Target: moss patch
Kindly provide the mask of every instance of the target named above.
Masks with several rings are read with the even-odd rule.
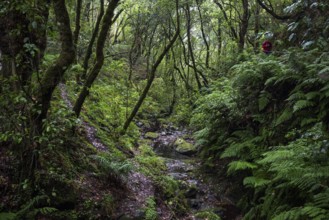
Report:
[[[187,155],[192,155],[196,153],[197,151],[197,147],[192,144],[188,142],[181,138],[178,138],[175,142],[174,144],[175,148],[175,150],[179,153]]]
[[[147,132],[145,135],[145,137],[150,139],[154,139],[158,138],[159,134],[154,132]]]

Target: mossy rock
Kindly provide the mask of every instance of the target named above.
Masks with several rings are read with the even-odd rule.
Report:
[[[176,151],[177,152],[181,154],[187,155],[189,156],[195,154],[197,151],[197,147],[194,145],[181,138],[179,138],[174,142],[174,146]]]
[[[159,134],[155,132],[147,132],[145,135],[145,137],[151,139],[155,139],[159,137]]]
[[[202,220],[200,219],[216,220],[221,220],[220,216],[219,216],[213,212],[211,211],[201,211],[199,212],[195,215],[197,218],[198,219]]]

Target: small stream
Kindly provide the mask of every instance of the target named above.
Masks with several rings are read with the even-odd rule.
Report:
[[[186,219],[196,219],[194,213],[202,211],[211,211],[219,216],[224,220],[237,220],[242,218],[239,210],[231,200],[224,193],[225,189],[221,187],[221,183],[217,181],[219,178],[214,178],[214,174],[206,174],[200,171],[201,169],[201,161],[195,156],[188,156],[177,152],[173,146],[176,139],[184,137],[189,143],[194,141],[185,137],[191,136],[187,131],[179,131],[171,128],[164,131],[159,132],[160,136],[153,141],[153,149],[156,154],[164,159],[167,167],[168,175],[188,186],[185,195],[188,205],[190,208],[191,212]]]
[[[218,178],[218,175],[215,179],[213,174],[206,174],[201,171],[201,162],[196,156],[186,155],[177,152],[174,147],[174,143],[177,138],[181,138],[193,144],[190,133],[186,130],[179,130],[169,127],[158,132],[159,136],[153,140],[153,149],[156,154],[164,159],[167,167],[167,174],[183,183],[188,188],[184,194],[191,211],[184,220],[192,220],[197,219],[194,215],[198,211],[210,210],[219,216],[224,220],[238,220],[242,219],[239,209],[235,205],[225,194],[226,186],[223,181],[217,181],[221,179],[225,181],[226,177]],[[131,195],[122,201],[120,209],[116,211],[122,216],[117,219],[130,219],[138,219],[128,217],[138,215],[137,211],[145,206],[145,199],[155,194],[152,181],[142,174],[137,172],[131,172],[128,177],[128,187]],[[84,128],[87,139],[98,151],[107,151],[107,148],[96,135],[97,131],[94,127],[83,121],[82,125]],[[72,109],[72,104],[68,97],[65,84],[60,83],[59,86],[62,98],[69,108]],[[160,219],[168,220],[172,218],[167,215],[163,215]],[[165,214],[167,213],[166,208],[162,207]],[[126,215],[119,213],[126,213]]]

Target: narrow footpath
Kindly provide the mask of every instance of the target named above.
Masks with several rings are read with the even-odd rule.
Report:
[[[179,151],[175,145],[178,139],[193,145],[193,141],[189,132],[183,129],[179,130],[169,126],[165,129],[160,129],[156,131],[157,137],[152,139],[152,144],[153,150],[159,157],[163,158],[167,167],[167,173],[164,175],[168,175],[179,181],[187,189],[184,195],[187,201],[190,211],[183,217],[178,220],[190,220],[201,219],[195,217],[195,213],[203,211],[211,211],[221,217],[222,220],[238,220],[242,219],[240,212],[233,201],[226,194],[228,186],[225,182],[226,177],[219,178],[212,173],[208,173],[202,172],[202,165],[199,158],[195,156],[195,152],[187,150],[183,151]],[[147,198],[156,196],[155,185],[151,179],[140,172],[133,171],[128,174],[126,189],[127,187],[126,197],[119,201],[118,207],[115,213],[115,219],[120,220],[133,220],[144,219],[144,214],[141,210],[145,209]],[[97,130],[86,122],[81,122],[87,139],[98,151],[108,151],[108,149],[97,136]],[[168,207],[164,204],[158,204],[157,208],[159,219],[164,220],[176,219]],[[68,107],[72,109],[72,104],[68,97],[65,84],[60,83],[59,87],[62,98]],[[142,138],[147,138],[144,131]]]

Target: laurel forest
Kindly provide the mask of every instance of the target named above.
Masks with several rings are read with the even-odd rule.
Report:
[[[265,220],[325,220],[329,218],[329,2],[316,0],[83,0],[0,0],[0,220],[28,219],[46,220],[57,219],[81,219],[154,220],[158,219]]]

